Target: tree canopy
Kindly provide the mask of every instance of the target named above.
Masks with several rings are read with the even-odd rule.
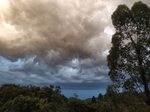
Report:
[[[115,34],[112,37],[112,46],[107,57],[107,64],[110,70],[109,75],[112,81],[117,82],[120,86],[130,90],[132,90],[145,93],[145,97],[143,97],[145,101],[148,104],[150,104],[150,95],[149,91],[150,81],[150,8],[145,4],[141,2],[135,2],[131,8],[131,9],[125,5],[119,5],[112,15],[111,17],[113,25],[116,30]]]
[[[108,86],[106,90],[106,94],[102,95],[100,92],[98,96],[94,96],[85,100],[74,97],[67,98],[66,96],[60,93],[61,89],[60,86],[53,86],[53,85],[41,87],[36,86],[32,85],[23,86],[12,84],[2,84],[4,85],[0,85],[0,112],[125,112],[145,112],[150,111],[147,107],[142,101],[142,100],[137,98],[142,94],[139,93],[138,95],[132,92],[127,91],[120,93],[118,91],[118,86],[114,84]]]

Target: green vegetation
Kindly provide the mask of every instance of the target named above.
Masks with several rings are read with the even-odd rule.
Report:
[[[72,97],[68,98],[62,94],[61,93],[61,88],[58,86],[55,87],[51,85],[49,87],[45,86],[40,88],[40,87],[35,86],[31,85],[27,86],[23,86],[12,84],[2,84],[0,88],[0,112],[147,112],[150,108],[146,105],[144,103],[140,98],[141,94],[134,92],[125,92],[119,93],[118,88],[118,86],[114,85],[109,85],[106,89],[106,94],[102,96],[101,92],[97,97],[94,96],[88,99],[84,100],[82,100],[76,97]]]
[[[145,4],[141,2],[135,2],[133,6],[132,6],[130,10],[126,5],[119,5],[112,15],[112,22],[117,32],[113,35],[112,40],[112,46],[110,50],[109,54],[107,58],[108,64],[109,70],[110,68],[109,75],[111,79],[111,80],[115,82],[126,91],[128,91],[144,93],[143,97],[142,97],[144,102],[148,105],[150,105],[150,92],[149,88],[150,82],[150,8]]]

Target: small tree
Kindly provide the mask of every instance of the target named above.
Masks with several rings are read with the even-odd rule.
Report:
[[[112,15],[111,18],[112,18],[112,22],[117,32],[113,35],[112,40],[112,46],[109,52],[109,54],[107,58],[108,66],[110,70],[109,75],[112,81],[116,82],[121,86],[122,86],[130,81],[130,88],[132,85],[132,89],[137,91],[144,92],[146,97],[145,98],[147,104],[150,104],[150,95],[149,91],[150,79],[150,8],[145,4],[141,2],[136,2],[130,9],[125,5],[119,5]]]
[[[96,103],[96,99],[94,95],[92,98],[92,103]]]
[[[78,95],[75,93],[73,94],[74,98],[78,98]]]
[[[112,85],[108,85],[106,89],[106,97],[108,101],[109,99],[109,101],[114,103],[115,105],[118,101],[119,95],[118,96],[119,90],[119,86],[115,84],[110,84]]]
[[[103,96],[100,92],[97,99],[100,101],[103,99]]]

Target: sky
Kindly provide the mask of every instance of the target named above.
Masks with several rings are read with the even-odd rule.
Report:
[[[106,89],[107,85],[112,83],[108,75],[108,70],[106,58],[109,52],[111,45],[111,38],[115,31],[112,24],[111,16],[119,4],[125,4],[130,7],[138,0],[70,0],[0,0],[0,84],[4,84],[11,83],[15,84],[28,85],[30,84],[38,86],[50,86],[48,85],[60,86],[62,90],[62,93],[69,97],[73,96],[74,93],[78,94],[79,98],[85,99],[93,96],[98,96],[99,92],[100,93],[104,94]],[[142,0],[142,1],[150,6],[150,0]]]

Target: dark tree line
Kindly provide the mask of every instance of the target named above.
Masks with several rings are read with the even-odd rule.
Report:
[[[13,84],[2,84],[0,88],[0,112],[125,112],[132,112],[130,111],[139,112],[147,112],[148,108],[139,97],[141,94],[134,92],[130,92],[124,91],[126,92],[119,93],[119,89],[117,85],[109,85],[106,89],[106,94],[102,95],[101,92],[97,97],[93,96],[90,98],[83,100],[82,100],[75,96],[68,98],[65,95],[61,94],[61,89],[59,85],[55,87],[51,85],[49,86],[39,87],[31,85],[26,86],[22,86]]]

